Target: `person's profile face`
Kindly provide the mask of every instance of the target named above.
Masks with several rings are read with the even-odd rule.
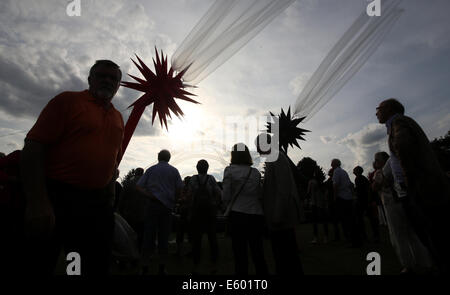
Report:
[[[373,161],[373,165],[375,169],[379,169],[383,167],[384,164],[382,160],[378,158],[375,158],[374,163]]]
[[[388,105],[384,102],[382,102],[376,109],[376,115],[378,119],[379,123],[384,124],[388,120],[390,115],[390,111]]]
[[[120,86],[120,74],[119,70],[109,66],[98,66],[91,74],[89,78],[89,82],[90,90],[96,97],[103,99],[108,100],[112,99],[118,90]]]

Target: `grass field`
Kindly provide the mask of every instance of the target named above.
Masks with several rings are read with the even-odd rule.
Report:
[[[311,224],[303,224],[298,227],[297,234],[299,245],[299,252],[303,265],[304,271],[306,275],[366,275],[366,267],[371,262],[366,260],[367,253],[376,252],[380,254],[381,260],[381,275],[394,275],[399,274],[401,267],[390,243],[387,228],[382,226],[380,229],[381,239],[380,243],[374,243],[366,242],[362,248],[349,248],[350,244],[344,241],[339,241],[315,244],[310,243],[313,237]],[[230,275],[234,274],[234,265],[230,238],[219,232],[218,237],[220,255],[217,275]],[[167,270],[170,275],[186,275],[191,273],[193,264],[192,260],[189,256],[183,255],[180,257],[175,255],[176,247],[173,235],[169,248],[170,252]],[[202,249],[202,260],[199,269],[199,273],[205,275],[210,274],[211,266],[209,262],[209,249],[206,234],[203,238]],[[112,264],[111,274],[122,275],[134,275],[139,274],[139,268],[130,266],[121,269],[117,264]],[[269,240],[265,240],[264,243],[266,260],[268,262],[270,274],[274,274],[275,268]],[[155,263],[150,269],[149,274],[153,275],[157,273],[157,264]],[[185,255],[190,249],[186,241],[184,252]],[[252,263],[250,263],[250,274],[254,274]],[[370,239],[370,230],[367,225],[368,234]],[[330,233],[332,233],[332,227],[330,227]]]

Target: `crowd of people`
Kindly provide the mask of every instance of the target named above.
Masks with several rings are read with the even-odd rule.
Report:
[[[267,162],[263,182],[260,173],[256,168],[252,168],[253,161],[247,146],[241,143],[233,146],[230,165],[225,168],[223,181],[219,184],[214,177],[208,173],[209,163],[203,159],[199,160],[196,166],[198,173],[182,181],[178,170],[170,165],[170,152],[166,150],[159,151],[157,164],[147,169],[143,175],[136,175],[127,185],[120,197],[118,208],[119,213],[129,220],[132,227],[136,229],[142,254],[143,274],[147,273],[149,264],[157,263],[161,274],[166,273],[169,235],[175,207],[179,215],[177,238],[177,254],[181,255],[184,242],[184,234],[188,233],[193,261],[193,274],[198,274],[202,248],[202,236],[206,234],[209,244],[212,268],[210,273],[217,273],[219,253],[216,225],[218,214],[228,218],[227,231],[231,239],[236,274],[245,275],[249,273],[249,251],[257,275],[265,275],[269,274],[263,246],[264,236],[267,234],[271,241],[277,274],[302,274],[303,270],[298,251],[295,228],[300,222],[300,214],[301,206],[299,197],[286,155],[281,154],[276,162]],[[133,220],[134,212],[129,208],[136,208],[143,205],[136,200],[145,201],[146,212],[140,221]],[[263,140],[271,142],[270,136],[265,134]],[[261,154],[271,152],[258,149]],[[139,167],[135,172],[142,171]]]
[[[253,161],[247,146],[240,142],[232,147],[230,165],[225,168],[221,183],[208,173],[209,163],[201,158],[196,165],[198,174],[182,179],[178,170],[169,164],[171,156],[168,150],[158,152],[158,163],[145,170],[137,167],[122,189],[117,183],[124,128],[123,118],[110,102],[119,88],[122,73],[116,64],[108,60],[96,61],[89,73],[89,89],[81,92],[64,92],[50,100],[27,135],[24,148],[1,158],[1,231],[4,238],[0,250],[2,271],[10,273],[53,274],[62,248],[66,253],[75,252],[82,256],[81,275],[103,275],[108,273],[114,250],[115,222],[119,213],[136,234],[141,272],[147,274],[152,264],[158,266],[160,275],[168,273],[167,264],[173,212],[178,211],[177,253],[182,256],[186,233],[192,250],[193,274],[198,274],[202,251],[202,236],[208,236],[211,258],[212,274],[217,272],[220,251],[217,239],[217,215],[225,216],[232,247],[236,275],[249,274],[249,253],[257,275],[269,274],[263,239],[269,239],[275,264],[275,275],[303,275],[303,268],[295,231],[305,217],[305,203],[309,204],[313,229],[312,243],[328,243],[331,238],[329,224],[333,226],[335,240],[344,239],[357,249],[368,240],[364,219],[369,219],[372,242],[380,241],[379,225],[385,221],[389,229],[390,239],[405,273],[435,272],[448,273],[450,260],[448,252],[449,245],[444,234],[449,225],[447,215],[450,197],[449,180],[440,167],[423,131],[414,120],[404,115],[404,107],[395,99],[384,100],[377,108],[376,116],[387,128],[389,151],[375,154],[372,172],[366,178],[362,167],[355,166],[353,183],[338,158],[332,160],[327,180],[324,172],[312,158],[303,158],[296,167],[281,148],[275,161],[266,161],[263,173],[252,167]],[[255,139],[258,152],[263,158],[271,152],[271,136],[264,132]],[[323,240],[319,234],[319,224],[323,225]]]

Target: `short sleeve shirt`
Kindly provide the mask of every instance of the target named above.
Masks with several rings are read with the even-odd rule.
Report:
[[[98,188],[105,187],[112,179],[121,150],[124,128],[122,116],[112,105],[107,109],[97,103],[89,91],[85,90],[81,92],[65,92],[58,95],[49,102],[41,113],[35,124],[27,134],[27,138],[46,145],[48,149],[46,160],[46,176],[50,178],[83,188]]]
[[[137,183],[138,186],[143,188],[149,192],[154,196],[161,202],[169,209],[173,209],[175,204],[176,189],[182,190],[183,184],[179,171],[168,163],[164,161],[160,161],[159,163],[147,169],[143,176],[142,176]]]

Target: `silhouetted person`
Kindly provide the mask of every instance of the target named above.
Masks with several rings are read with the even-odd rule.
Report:
[[[213,175],[206,174],[209,168],[209,163],[203,159],[198,161],[196,167],[199,174],[192,176],[189,185],[192,196],[192,200],[190,222],[193,244],[193,258],[194,266],[193,273],[197,273],[199,264],[200,263],[202,238],[203,234],[207,235],[210,248],[212,266],[211,273],[217,272],[217,265],[219,252],[216,231],[216,217],[219,203],[222,193]]]
[[[369,181],[363,174],[363,167],[357,166],[353,169],[353,173],[355,176],[355,191],[357,199],[356,202],[356,218],[358,234],[360,235],[363,240],[367,240],[367,234],[365,228],[365,221],[364,216],[367,215],[370,220],[374,242],[379,242],[379,226],[377,223],[378,220],[373,219],[371,214],[369,211],[369,201],[370,185]]]
[[[345,237],[349,241],[350,241],[353,247],[361,247],[361,239],[358,237],[356,227],[355,216],[353,208],[353,184],[350,179],[346,171],[341,168],[341,163],[339,159],[333,159],[331,163],[331,167],[333,168],[333,179],[334,196],[336,201],[336,205],[340,216]]]
[[[268,227],[276,266],[276,274],[281,275],[296,275],[303,274],[303,269],[299,255],[295,229],[301,220],[301,212],[299,196],[297,192],[297,186],[293,177],[290,163],[283,151],[279,150],[278,156],[276,160],[272,162],[266,161],[266,167],[264,176],[263,193],[263,199],[264,213]],[[256,144],[259,152],[262,156],[271,154],[272,149],[264,146],[271,143],[271,137],[267,134],[261,134],[257,137]]]
[[[379,233],[380,221],[380,214],[384,219],[385,214],[384,213],[384,209],[382,205],[381,200],[378,194],[378,193],[373,190],[372,186],[374,179],[374,175],[377,169],[375,165],[375,161],[374,163],[373,161],[372,166],[374,170],[368,173],[369,187],[368,212],[367,210],[367,212],[372,228],[375,229],[375,226]],[[375,242],[377,242],[376,239]]]
[[[21,150],[17,150],[9,154],[0,158],[0,233],[2,237],[0,244],[0,274],[17,274],[21,272],[23,265],[22,261],[24,250],[24,215],[25,199],[22,192],[20,181],[20,174],[19,167]]]
[[[334,190],[332,178],[333,176],[333,168],[329,169],[328,174],[329,178],[325,181],[326,193],[326,198],[328,203],[329,213],[330,219],[333,224],[334,230],[334,241],[339,241],[340,239],[340,230],[339,228],[340,218],[334,195]]]
[[[143,238],[144,232],[144,227],[146,211],[149,201],[148,197],[141,192],[137,190],[136,185],[137,183],[144,173],[144,168],[135,168],[132,176],[129,181],[124,183],[124,186],[121,193],[119,203],[119,213],[129,224],[137,234],[138,241],[138,245],[142,245]]]
[[[408,217],[418,236],[422,242],[429,250],[442,273],[448,273],[450,269],[450,243],[445,234],[450,227],[448,215],[450,208],[450,187],[447,179],[438,162],[427,137],[421,127],[411,118],[404,115],[404,106],[395,99],[389,99],[380,103],[377,109],[376,115],[380,123],[386,125],[387,129],[390,154],[390,164],[394,180],[394,187]]]
[[[35,274],[49,274],[53,272],[61,247],[67,252],[78,252],[81,257],[81,275],[107,274],[110,259],[114,222],[112,204],[114,197],[114,174],[117,168],[117,160],[120,155],[124,128],[122,117],[110,102],[120,86],[121,72],[118,66],[110,60],[100,60],[89,71],[89,89],[81,92],[64,92],[50,100],[27,135],[21,158],[21,168],[23,187],[27,200],[27,204],[25,217],[28,235],[32,237],[29,253],[31,257],[23,267]]]
[[[308,187],[308,193],[311,199],[311,204],[313,224],[313,229],[314,237],[311,243],[315,244],[319,242],[319,235],[318,224],[322,223],[324,232],[323,243],[328,243],[328,233],[329,235],[328,226],[328,205],[326,191],[327,188],[323,182],[324,180],[320,167],[315,163],[315,166],[312,178],[309,182]]]
[[[156,236],[158,241],[159,274],[166,274],[166,267],[168,256],[168,243],[171,230],[172,211],[176,200],[181,192],[183,185],[180,174],[177,169],[169,164],[171,156],[169,150],[161,150],[158,154],[158,164],[151,166],[139,180],[137,184],[137,189],[147,196],[150,201],[147,207],[146,212],[142,250],[143,262],[143,274],[147,274],[151,258],[153,258],[156,248]]]
[[[189,188],[189,184],[191,177],[187,175],[184,179],[183,183],[184,185],[179,198],[177,202],[179,216],[179,220],[177,230],[176,239],[177,249],[177,253],[176,251],[177,256],[181,256],[183,251],[184,239],[185,234],[187,234],[189,243],[192,244],[192,235],[191,230],[189,213],[191,209],[192,203],[192,194]]]
[[[393,178],[389,156],[386,152],[377,152],[374,157],[377,169],[374,176],[373,186],[373,190],[379,192],[385,209],[391,242],[396,253],[403,268],[400,273],[405,274],[429,271],[433,266],[430,253],[424,246],[418,238],[407,217],[401,202],[397,201],[396,193],[394,186]]]
[[[264,275],[268,274],[267,265],[264,256],[263,241],[265,220],[263,215],[262,202],[261,173],[256,169],[251,167],[253,163],[248,147],[243,144],[237,144],[233,146],[231,154],[231,164],[225,168],[224,172],[223,187],[223,202],[228,205],[230,211],[229,218],[230,218],[232,246],[235,263],[235,273],[238,275],[248,275],[248,249],[249,247],[252,259],[257,275]]]

